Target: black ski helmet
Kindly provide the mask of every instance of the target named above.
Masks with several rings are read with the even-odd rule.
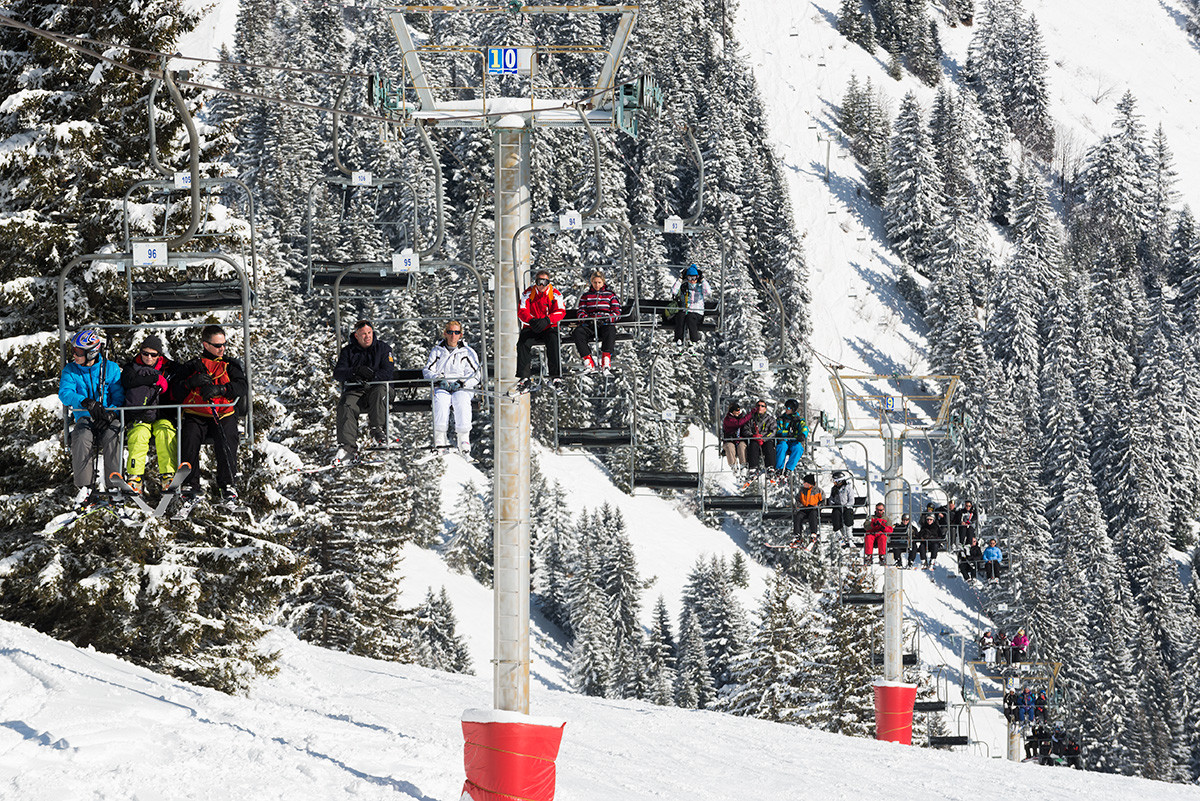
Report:
[[[790,398],[785,403],[785,408],[789,411],[794,412],[798,411],[800,405],[798,399]]]

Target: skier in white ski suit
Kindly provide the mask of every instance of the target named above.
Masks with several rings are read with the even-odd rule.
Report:
[[[448,431],[450,412],[453,406],[458,450],[466,455],[470,453],[470,432],[472,421],[471,401],[474,389],[479,385],[481,373],[479,359],[475,351],[463,341],[463,328],[459,321],[451,321],[445,326],[443,339],[432,348],[422,373],[426,379],[433,381],[433,394],[434,448],[448,447]]]

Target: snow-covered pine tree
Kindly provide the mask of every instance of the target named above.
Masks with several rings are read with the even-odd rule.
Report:
[[[680,617],[675,689],[675,704],[684,709],[709,708],[718,697],[705,647],[704,636],[693,609],[685,605]]]
[[[534,551],[533,587],[539,606],[548,619],[560,627],[565,633],[570,634],[569,594],[578,545],[575,538],[575,530],[568,517],[566,506],[566,492],[556,480],[552,491],[535,494],[539,507],[544,496],[551,499],[556,522],[561,519],[561,523],[548,524],[547,516],[535,517],[535,528],[541,528]]]
[[[653,620],[646,641],[645,650],[646,672],[649,689],[645,697],[649,701],[661,705],[671,705],[675,704],[676,668],[677,659],[676,648],[671,629],[669,612],[666,606],[664,597],[660,593],[654,609]]]
[[[1146,199],[1148,223],[1143,243],[1143,256],[1150,270],[1161,276],[1169,258],[1172,234],[1172,223],[1175,216],[1174,205],[1180,196],[1176,188],[1177,176],[1174,166],[1174,158],[1161,123],[1151,139],[1147,156],[1149,168]]]
[[[1009,223],[1009,208],[1015,189],[1011,186],[1012,176],[1012,167],[1008,152],[1011,134],[1004,117],[1001,99],[995,87],[988,85],[977,95],[980,113],[979,141],[975,155],[975,163],[981,189],[984,194],[984,209],[990,209],[991,220],[1003,224]]]
[[[1011,128],[1019,141],[1044,159],[1049,159],[1054,150],[1054,130],[1050,110],[1049,89],[1047,77],[1048,59],[1042,40],[1040,29],[1033,15],[1018,22],[1011,82],[1007,89],[1009,119]]]
[[[610,544],[608,531],[597,525],[597,515],[590,514],[586,508],[580,512],[576,527],[575,538],[578,546],[568,602],[573,640],[570,647],[572,681],[579,691],[589,695],[608,697],[613,694],[618,651],[618,638],[613,618],[612,601],[603,583]]]
[[[942,53],[937,37],[936,23],[922,10],[911,16],[909,37],[905,47],[905,55],[910,71],[926,85],[936,86],[941,80],[941,67],[940,60]]]
[[[397,579],[403,540],[393,534],[384,538],[349,519],[326,511],[310,511],[293,533],[293,547],[306,557],[304,571],[296,588],[290,595],[284,609],[284,621],[302,639],[329,648],[375,658],[409,661],[413,653],[408,637],[412,620],[400,609]]]
[[[468,573],[487,586],[491,586],[494,566],[494,556],[493,529],[490,511],[490,493],[481,492],[474,482],[468,482],[462,486],[459,498],[455,503],[453,522],[447,533],[446,563],[456,571]]]
[[[436,596],[430,586],[424,600],[413,612],[413,619],[415,646],[415,662],[429,668],[456,673],[474,674],[470,652],[462,637],[456,632],[457,620],[449,596],[444,585]]]
[[[734,594],[728,566],[724,560],[714,555],[707,560],[700,556],[688,577],[683,596],[684,606],[693,610],[701,632],[715,688],[719,689],[730,680],[730,666],[734,656],[743,649],[750,632],[745,610]]]
[[[1112,130],[1087,152],[1084,168],[1079,176],[1077,194],[1082,200],[1071,209],[1069,221],[1071,236],[1070,251],[1077,262],[1086,263],[1095,261],[1100,250],[1104,248],[1115,251],[1136,249],[1146,231],[1148,218],[1146,198],[1147,156],[1144,136],[1133,96],[1128,92],[1118,105],[1118,115]]]
[[[762,600],[757,629],[746,650],[735,657],[731,665],[731,680],[719,704],[723,711],[777,722],[794,723],[800,711],[820,700],[807,682],[804,668],[806,644],[800,614],[790,606],[794,588],[790,579],[781,571],[777,571]]]
[[[836,592],[825,596],[821,602],[829,627],[827,636],[816,643],[811,652],[813,678],[819,678],[826,683],[818,688],[825,701],[809,719],[808,725],[815,725],[827,731],[853,736],[873,737],[872,683],[876,677],[876,670],[872,662],[872,652],[882,646],[882,620],[878,608],[840,604]],[[842,591],[852,593],[869,592],[874,589],[870,571],[861,566],[853,566],[843,580]]]
[[[888,165],[888,185],[884,208],[885,224],[888,236],[903,258],[911,262],[919,262],[929,255],[933,246],[933,233],[942,213],[941,199],[943,183],[915,94],[910,92],[905,96],[895,122]]]

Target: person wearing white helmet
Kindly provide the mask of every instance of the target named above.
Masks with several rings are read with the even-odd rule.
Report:
[[[120,382],[121,366],[103,356],[104,342],[100,331],[85,328],[71,338],[71,359],[64,367],[60,377],[58,397],[73,417],[74,423],[68,438],[71,456],[74,483],[79,491],[76,497],[77,504],[86,505],[95,501],[96,463],[102,453],[106,476],[121,471],[119,414],[112,410],[124,403],[124,391]]]

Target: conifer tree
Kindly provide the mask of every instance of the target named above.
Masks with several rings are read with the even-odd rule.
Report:
[[[746,650],[735,658],[731,668],[730,693],[721,699],[720,709],[731,713],[780,722],[796,722],[799,710],[813,704],[817,699],[807,686],[803,669],[805,643],[799,615],[789,606],[793,588],[785,574],[778,570],[774,579],[765,593],[759,613],[759,625]]]
[[[1031,16],[1018,23],[1011,82],[1008,88],[1008,105],[1011,128],[1019,141],[1044,158],[1049,158],[1053,151],[1054,143],[1054,130],[1049,108],[1049,88],[1046,76],[1048,69],[1048,59],[1042,41],[1041,33],[1035,17]]]
[[[713,556],[706,562],[701,556],[690,574],[684,592],[684,606],[695,610],[715,688],[720,688],[730,680],[730,665],[734,656],[743,648],[748,634],[748,625],[744,609],[734,594],[728,566],[723,559]]]
[[[646,642],[646,670],[649,689],[646,699],[660,705],[673,705],[675,700],[676,672],[676,649],[671,630],[669,614],[663,597],[661,593],[655,605],[653,621]]]
[[[686,709],[707,708],[716,700],[717,695],[708,658],[705,650],[704,637],[694,612],[690,607],[684,606],[679,625],[678,658],[675,688],[675,704]]]
[[[474,674],[469,650],[461,637],[456,631],[457,622],[452,603],[444,586],[436,597],[430,587],[423,602],[414,611],[414,625],[416,629],[416,662],[428,668],[457,673]]]
[[[941,214],[942,177],[935,161],[918,101],[911,92],[905,96],[895,123],[889,162],[887,195],[884,205],[885,224],[888,236],[904,259],[921,262],[932,251],[933,233]]]
[[[871,656],[873,649],[878,649],[882,636],[881,618],[877,609],[840,604],[835,593],[822,601],[829,623],[828,635],[813,652],[813,661],[820,665],[815,674],[826,682],[819,690],[826,700],[811,722],[830,732],[862,737],[873,736],[874,721],[872,712],[871,685],[876,675]],[[861,566],[854,566],[843,580],[842,592],[869,592],[874,588],[870,572]]]
[[[494,534],[488,500],[471,481],[462,486],[462,490],[454,508],[454,522],[447,533],[449,537],[446,548],[446,560],[448,565],[457,571],[468,573],[487,586],[491,586],[494,566]]]
[[[572,681],[578,691],[589,695],[608,697],[613,693],[615,677],[614,673],[618,642],[611,614],[610,600],[603,586],[603,566],[604,554],[600,542],[589,534],[592,522],[584,509],[576,532],[580,548],[570,600],[571,629],[575,635],[570,649]]]
[[[577,546],[573,526],[569,525],[547,526],[537,540],[534,560],[536,568],[533,572],[533,586],[539,606],[548,619],[559,626],[567,634],[571,634],[569,606],[570,588]],[[539,497],[548,494],[557,499],[555,506],[556,513],[565,517],[566,495],[560,484],[555,480],[553,492],[549,493],[539,493]]]

